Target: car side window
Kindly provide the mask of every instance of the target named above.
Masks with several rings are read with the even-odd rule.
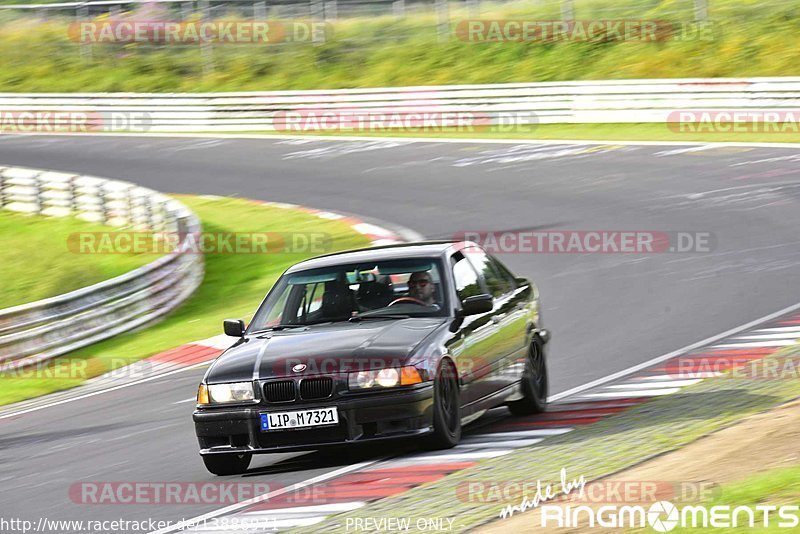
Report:
[[[462,302],[468,297],[483,293],[480,285],[478,276],[475,270],[465,257],[459,253],[451,258],[456,292],[459,298]]]
[[[314,312],[321,308],[322,301],[322,297],[324,290],[324,284],[320,283],[314,283],[305,285],[305,293],[296,314],[295,319],[304,319]]]
[[[506,266],[495,257],[489,256],[492,263],[496,268],[500,275],[507,280],[512,290],[516,289],[518,285],[516,278]]]
[[[493,297],[497,298],[507,294],[513,290],[513,286],[509,283],[508,279],[501,275],[492,259],[482,250],[471,246],[466,252],[466,256],[483,278],[490,293]]]

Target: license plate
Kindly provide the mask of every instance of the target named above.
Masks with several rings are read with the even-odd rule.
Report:
[[[260,413],[260,426],[262,431],[278,430],[322,426],[333,425],[339,423],[337,408],[326,408],[322,409],[314,409],[286,412],[264,413]]]

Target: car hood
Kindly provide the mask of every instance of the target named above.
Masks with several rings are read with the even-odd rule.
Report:
[[[305,328],[272,332],[252,337],[233,346],[217,359],[206,374],[206,383],[218,383],[291,376],[295,377],[355,371],[359,370],[401,366],[406,363],[416,347],[439,326],[445,322],[446,318],[410,318],[395,320],[366,320],[359,322],[344,322],[325,325],[313,325]]]

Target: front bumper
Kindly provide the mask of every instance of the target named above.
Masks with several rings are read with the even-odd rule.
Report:
[[[387,392],[375,392],[319,403],[314,403],[271,405],[261,404],[243,407],[210,407],[198,408],[193,415],[201,455],[229,453],[268,453],[315,449],[331,446],[421,435],[432,431],[433,397],[433,387],[430,382],[409,389]],[[338,408],[339,425],[301,429],[260,431],[260,414],[265,413],[329,407]]]

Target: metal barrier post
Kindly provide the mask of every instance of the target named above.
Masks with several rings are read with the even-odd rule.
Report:
[[[98,197],[100,201],[101,215],[103,224],[107,224],[110,218],[108,213],[107,198],[107,192],[105,187],[105,183],[101,183],[97,186],[98,192]]]
[[[190,19],[192,15],[193,11],[193,2],[185,2],[180,5],[181,17],[182,21],[186,21]]]
[[[34,185],[35,191],[35,203],[36,209],[35,213],[40,214],[42,213],[44,202],[42,197],[42,193],[43,183],[39,178],[39,174],[36,174],[33,178]]]
[[[77,186],[75,182],[77,178],[77,176],[70,177],[68,186],[69,188],[69,200],[70,204],[69,208],[71,213],[78,213],[79,208],[78,203],[77,196],[78,198],[77,190]]]
[[[392,5],[393,13],[396,18],[405,18],[406,13],[405,12],[405,0],[395,0]]]
[[[436,0],[435,6],[437,18],[437,34],[440,42],[445,42],[449,40],[450,29],[449,12],[447,0]]]
[[[266,3],[262,1],[263,2],[257,2],[253,5],[254,15],[254,19],[261,21],[266,20]]]
[[[323,0],[311,0],[309,7],[312,23],[320,22],[325,20],[325,6]],[[312,31],[312,44],[319,44],[324,43],[326,39],[325,32]]]
[[[575,20],[575,13],[573,0],[561,0],[561,14],[562,20]]]
[[[468,17],[474,18],[480,16],[480,0],[466,0],[466,3],[468,11]]]
[[[338,9],[337,0],[326,0],[324,4],[324,20],[336,21],[338,14]]]
[[[708,0],[694,0],[694,7],[695,5],[694,13],[696,21],[704,21],[708,20]]]
[[[85,60],[90,60],[92,57],[92,51],[91,44],[87,43],[79,42],[80,57]],[[89,15],[88,7],[83,3],[76,11],[76,21],[79,25],[82,20],[87,22]]]
[[[201,43],[201,51],[203,74],[207,75],[211,73],[215,70],[213,50],[212,43],[204,42]],[[210,18],[210,10],[208,0],[199,0],[198,5],[201,15],[201,19],[207,22]]]

